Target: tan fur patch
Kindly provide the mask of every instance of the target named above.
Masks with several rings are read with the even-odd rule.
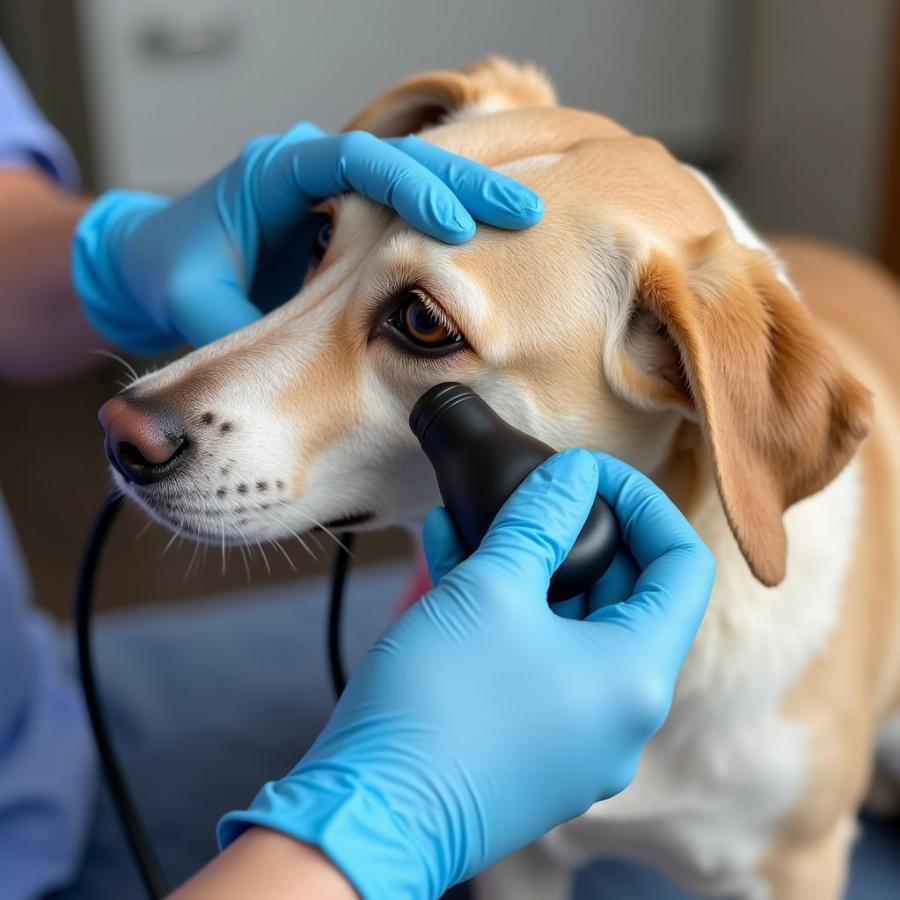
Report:
[[[847,462],[867,432],[872,405],[867,391],[842,367],[814,325],[808,311],[772,273],[770,265],[760,253],[737,246],[719,234],[699,241],[690,251],[686,269],[655,251],[643,265],[639,279],[641,299],[664,327],[680,353],[689,390],[710,449],[719,489],[728,519],[754,574],[765,584],[774,585],[784,578],[787,550],[782,515],[786,508],[827,484]],[[676,387],[659,388],[663,399]]]

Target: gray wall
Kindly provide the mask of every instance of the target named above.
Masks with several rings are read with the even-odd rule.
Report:
[[[283,129],[299,118],[311,119],[327,129],[336,129],[387,87],[412,74],[438,68],[456,68],[493,52],[545,66],[566,104],[603,111],[642,132],[655,135],[694,160],[717,158],[732,138],[737,91],[735,63],[742,40],[740,0],[680,0],[675,4],[652,0],[456,0],[452,4],[435,0],[343,0],[338,4],[316,4],[291,0],[154,0],[79,0],[86,73],[92,104],[98,179],[102,185],[140,186],[169,192],[181,190],[219,166],[254,134]]]
[[[719,180],[758,227],[815,233],[867,251],[876,248],[884,165],[882,154],[896,3],[892,0],[638,0],[460,0],[452,5],[431,0],[350,1],[322,6],[293,0],[153,0],[2,0],[0,35],[12,44],[47,109],[81,152],[89,184],[133,184],[176,192],[228,157],[247,136],[304,114],[334,128],[374,94],[406,74],[437,66],[455,66],[492,51],[541,62],[557,82],[563,102],[600,109],[670,142],[678,152],[710,164]],[[220,54],[185,51],[160,59],[142,49],[142,34],[160,26],[200,33],[211,24],[234,30],[235,40]],[[75,44],[81,44],[90,129],[84,130],[85,108],[73,66]]]
[[[896,3],[889,0],[753,0],[749,21],[744,105],[735,157],[722,176],[723,184],[755,225],[767,229],[790,230],[823,236],[871,253],[877,246],[884,167],[884,123],[892,85]]]

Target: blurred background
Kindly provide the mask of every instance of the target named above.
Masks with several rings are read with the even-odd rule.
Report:
[[[347,0],[339,5],[283,0],[0,0],[0,38],[20,68],[43,110],[75,149],[88,192],[118,185],[176,194],[211,174],[257,133],[284,129],[297,119],[311,119],[327,129],[337,129],[375,95],[409,74],[433,68],[454,68],[492,52],[537,63],[548,71],[564,104],[605,112],[637,131],[662,138],[678,156],[709,171],[760,229],[801,231],[844,243],[900,269],[900,20],[893,0],[745,0],[565,0],[459,0],[453,3]],[[39,604],[67,617],[73,578],[86,529],[109,484],[95,411],[116,389],[121,369],[112,364],[74,382],[48,387],[0,386],[0,483],[23,542]],[[101,605],[119,605],[197,595],[244,584],[248,576],[235,550],[223,576],[217,555],[185,579],[194,548],[174,546],[163,554],[169,536],[133,512],[117,532],[101,591]],[[397,531],[359,541],[361,561],[412,553],[412,539]],[[289,551],[301,572],[322,569],[324,559],[314,562],[297,549]],[[293,577],[289,564],[270,555],[276,578]],[[251,562],[253,580],[266,578],[261,560]]]

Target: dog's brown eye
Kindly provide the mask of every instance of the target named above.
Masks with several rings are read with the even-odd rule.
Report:
[[[445,348],[461,342],[462,338],[425,299],[423,294],[416,290],[410,290],[404,294],[391,323],[404,337],[418,347],[429,349]]]

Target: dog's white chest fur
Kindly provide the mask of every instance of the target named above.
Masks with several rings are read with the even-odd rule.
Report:
[[[646,751],[632,785],[621,795],[596,805],[586,814],[545,837],[545,846],[556,858],[571,864],[605,853],[642,860],[705,892],[734,892],[745,897],[765,897],[765,888],[751,874],[775,835],[779,822],[808,788],[809,741],[802,725],[782,716],[783,698],[827,639],[839,619],[843,582],[849,565],[860,492],[858,464],[853,462],[827,489],[792,508],[785,517],[790,549],[788,576],[778,588],[767,589],[754,580],[745,566],[714,497],[693,523],[717,556],[719,575],[707,618],[680,680],[670,719]]]

